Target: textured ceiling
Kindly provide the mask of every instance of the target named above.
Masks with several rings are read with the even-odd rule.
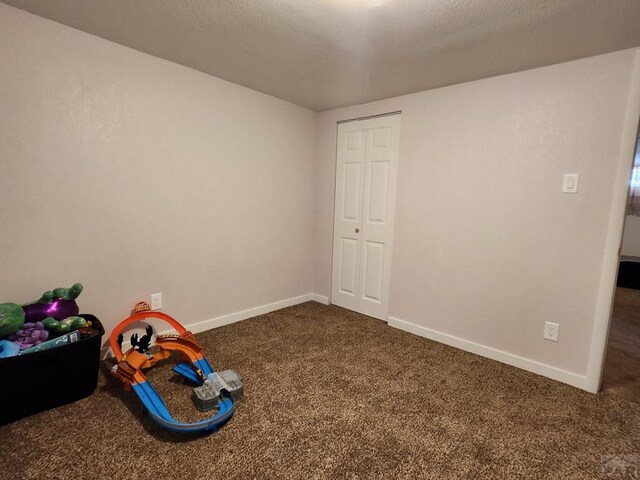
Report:
[[[1,0],[8,4],[130,47],[290,101],[319,111],[590,56],[640,45],[640,0],[130,0]]]

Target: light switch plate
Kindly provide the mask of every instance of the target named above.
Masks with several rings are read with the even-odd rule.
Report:
[[[562,192],[565,193],[577,193],[578,191],[579,178],[579,174],[575,173],[569,173],[564,175],[563,179]]]

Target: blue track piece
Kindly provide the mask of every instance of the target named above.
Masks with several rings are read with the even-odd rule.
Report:
[[[176,365],[172,370],[191,382],[198,385],[202,385],[203,381],[195,372],[191,366],[187,362],[183,362]]]
[[[185,362],[181,362],[175,366],[172,370],[182,376],[186,379],[198,385],[202,385],[203,381],[195,372],[193,368],[189,364]],[[201,370],[205,378],[209,375],[214,372],[213,367],[209,364],[207,360],[203,358],[203,359],[196,361],[193,365],[197,368]]]
[[[205,377],[206,377],[215,371],[214,370],[213,368],[205,358],[203,358],[193,363],[196,367],[201,369]]]
[[[233,398],[230,396],[221,397],[218,403],[218,410],[216,414],[210,418],[191,423],[181,422],[173,418],[162,400],[150,383],[146,382],[142,382],[133,385],[134,390],[141,400],[153,420],[162,427],[175,431],[187,432],[204,431],[211,431],[216,429],[232,417],[235,407]]]

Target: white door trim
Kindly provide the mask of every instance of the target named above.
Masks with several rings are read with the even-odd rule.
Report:
[[[345,123],[347,123],[357,121],[368,120],[370,119],[383,117],[402,114],[402,110],[398,110],[396,111],[378,114],[376,114],[364,117],[359,117],[348,119],[341,120],[337,121],[338,126],[339,125]]]

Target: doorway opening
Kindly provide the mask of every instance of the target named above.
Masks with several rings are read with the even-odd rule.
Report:
[[[602,380],[602,390],[621,396],[627,399],[640,403],[640,131],[637,140],[629,192],[624,230],[620,252],[620,261],[616,285]]]

